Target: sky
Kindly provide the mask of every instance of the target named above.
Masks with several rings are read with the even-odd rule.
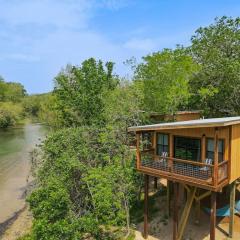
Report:
[[[7,81],[21,82],[29,94],[49,92],[54,88],[54,77],[68,64],[80,65],[86,59],[92,57],[106,61],[115,61],[115,73],[123,77],[130,74],[129,68],[122,63],[134,56],[140,63],[141,57],[156,51],[160,51],[164,48],[173,48],[178,44],[186,46],[190,44],[190,38],[199,26],[207,26],[214,22],[215,17],[227,16],[236,17],[240,16],[240,0],[234,0],[0,0],[0,75]]]

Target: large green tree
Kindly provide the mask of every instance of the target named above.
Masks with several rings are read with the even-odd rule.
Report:
[[[177,110],[184,106],[187,102],[189,97],[189,89],[188,84],[194,72],[197,71],[198,67],[193,61],[192,57],[186,53],[185,49],[178,47],[174,50],[168,49],[164,49],[163,51],[154,53],[143,58],[143,63],[139,65],[136,69],[135,80],[144,82],[143,83],[144,103],[146,111],[150,111],[164,113],[173,113]]]
[[[202,27],[197,30],[192,38],[192,45],[190,49],[194,60],[200,65],[201,69],[195,76],[190,83],[191,87],[192,98],[191,105],[204,110],[207,116],[212,116],[233,115],[240,114],[240,18],[235,19],[226,17],[219,18],[216,19],[214,24],[206,27]]]
[[[113,68],[114,64],[112,62],[108,62],[104,65],[102,61],[97,61],[91,58],[82,62],[81,66],[67,66],[56,78],[55,94],[56,94],[58,102],[59,110],[64,125],[68,126],[85,125],[89,125],[96,124],[101,125],[104,121],[103,113],[104,109],[103,99],[109,91],[115,89],[117,82],[116,77],[113,76]]]

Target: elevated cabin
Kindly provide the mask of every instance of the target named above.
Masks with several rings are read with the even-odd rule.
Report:
[[[136,152],[137,157],[136,164],[137,170],[145,175],[147,180],[149,176],[164,178],[173,183],[180,183],[193,189],[199,188],[207,190],[212,193],[213,214],[212,219],[214,219],[214,195],[216,204],[216,192],[222,191],[223,187],[235,182],[240,176],[240,117],[230,117],[226,118],[202,119],[140,126],[130,127],[129,131],[135,132],[137,141]],[[211,227],[211,239],[215,239],[215,235],[213,231],[214,226]],[[176,234],[174,239],[178,239]],[[215,207],[215,216],[216,214],[216,205]]]

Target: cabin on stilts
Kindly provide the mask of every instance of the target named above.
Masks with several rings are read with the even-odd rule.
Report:
[[[229,232],[229,237],[233,237],[233,231],[235,207],[235,188],[237,179],[240,178],[240,117],[228,117],[226,118],[200,119],[177,122],[172,122],[140,126],[134,126],[129,128],[129,132],[136,132],[136,166],[137,170],[145,175],[144,220],[144,237],[148,238],[148,203],[149,177],[162,178],[167,179],[168,185],[171,184],[173,191],[173,240],[181,240],[184,232],[193,202],[199,203],[204,197],[209,197],[210,213],[210,239],[215,240],[216,215],[217,211],[216,206],[216,194],[228,186],[229,190],[229,209],[230,213]],[[186,190],[186,201],[179,217],[179,185]]]

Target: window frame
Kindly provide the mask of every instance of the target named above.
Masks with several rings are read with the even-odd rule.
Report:
[[[218,151],[218,162],[220,163],[224,161],[225,159],[225,139],[221,138],[220,139],[219,137],[218,142],[221,141],[222,141],[223,151],[221,152]],[[215,159],[214,153],[215,155],[214,150],[212,151],[208,151],[208,140],[213,140],[214,143],[214,138],[210,137],[207,137],[206,140],[206,149],[205,154],[206,158],[210,158],[208,156],[208,152],[211,152],[213,155],[213,159],[212,159],[214,163],[214,157]],[[222,161],[219,161],[220,157],[219,159],[219,154],[222,154]],[[219,151],[219,148],[218,149]]]
[[[161,132],[156,132],[156,155],[161,156],[161,154],[159,154],[159,146],[163,146],[162,147],[164,150],[166,146],[168,150],[166,151],[168,154],[169,156],[170,150],[170,137],[169,133]],[[159,134],[160,135],[167,136],[168,139],[167,144],[168,145],[164,144],[164,142],[163,140],[163,144],[159,144],[158,141]]]
[[[197,162],[201,162],[202,160],[201,161],[202,157],[201,158],[202,154],[202,142],[200,137],[185,136],[179,135],[174,135],[173,138],[174,138],[173,141],[174,141],[173,150],[174,158],[177,158],[175,157],[176,155],[176,138],[183,138],[195,140],[199,140],[200,145],[199,145],[200,147],[199,148],[200,156],[199,154],[199,159],[194,160],[192,159],[186,159],[188,158],[182,159],[182,158],[180,159],[185,160]]]

